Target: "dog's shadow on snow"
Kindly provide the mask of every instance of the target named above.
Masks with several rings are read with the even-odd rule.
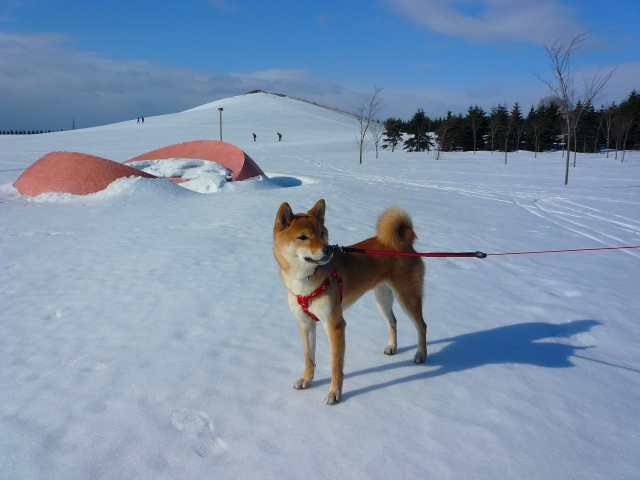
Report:
[[[493,364],[520,364],[548,368],[565,368],[574,366],[570,359],[577,351],[589,348],[569,345],[562,340],[575,335],[589,331],[594,327],[602,323],[594,320],[578,320],[558,325],[540,322],[522,323],[452,337],[429,342],[430,352],[426,364],[416,365],[417,373],[353,390],[347,390],[343,396],[343,400],[384,388],[409,382],[418,381]],[[401,361],[352,372],[345,373],[345,379],[407,367],[407,360]],[[412,350],[416,347],[398,348],[397,354]],[[445,344],[441,349],[434,352],[433,345]],[[322,379],[314,384],[330,383],[330,379]]]

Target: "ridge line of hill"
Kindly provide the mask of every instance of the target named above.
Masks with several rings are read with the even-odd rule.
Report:
[[[279,93],[268,92],[263,90],[257,89],[245,93],[240,95],[248,95],[252,94],[263,93],[277,96],[285,98],[289,98],[295,100],[310,104],[332,111],[343,114],[353,117],[354,115],[347,111],[340,109],[336,107],[332,107],[322,104],[301,98]]]

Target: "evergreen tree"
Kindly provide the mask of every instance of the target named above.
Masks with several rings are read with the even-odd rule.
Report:
[[[505,166],[507,163],[507,157],[510,145],[509,144],[510,138],[512,133],[516,118],[517,117],[513,115],[514,111],[512,109],[512,114],[509,114],[506,103],[504,106],[498,106],[497,113],[500,125],[501,125],[501,133],[503,141],[503,148],[505,155]]]
[[[616,135],[616,160],[618,150],[622,150],[622,156],[621,161],[625,161],[626,150],[633,147],[637,144],[638,132],[640,128],[638,124],[640,119],[640,95],[634,89],[626,100],[620,103],[615,116],[614,127]]]
[[[487,146],[491,151],[493,153],[497,144],[496,140],[501,130],[504,120],[505,114],[507,114],[506,109],[500,105],[492,107],[488,120],[488,137],[491,142],[487,142]]]
[[[467,125],[464,118],[461,114],[455,116],[449,111],[446,118],[439,122],[439,126],[435,129],[438,151],[436,159],[440,159],[440,151],[447,151],[451,152],[455,150],[459,151],[464,149],[465,137],[468,142],[469,138],[465,134]]]
[[[398,119],[391,117],[384,122],[384,135],[382,148],[387,149],[390,145],[393,152],[399,143],[402,142],[402,131],[404,127],[404,122],[400,119]]]
[[[635,117],[635,122],[630,133],[629,141],[632,142],[630,146],[636,148],[640,147],[640,94],[635,90],[633,90],[625,101],[629,109],[629,111],[634,113]]]
[[[534,158],[536,157],[539,150],[539,141],[543,123],[542,119],[536,111],[533,105],[532,105],[528,114],[524,122],[525,127],[524,130],[524,142],[527,149],[534,151]]]
[[[626,148],[631,148],[638,145],[640,142],[640,94],[634,89],[625,100],[620,105],[620,109],[628,115],[632,119],[629,134],[627,138]]]
[[[469,107],[465,120],[470,134],[469,137],[471,141],[473,151],[475,156],[476,151],[483,148],[483,139],[487,129],[485,114],[484,110],[476,105],[477,106]],[[465,150],[470,150],[469,145],[465,145]]]
[[[504,151],[506,143],[505,139],[509,137],[511,132],[504,131],[508,128],[510,115],[506,105],[497,104],[498,106],[492,108],[491,116],[493,117],[493,121],[495,125],[495,133],[496,137],[495,142],[495,146],[498,151]]]
[[[409,136],[404,142],[404,149],[410,152],[430,151],[430,149],[433,145],[429,136],[430,120],[428,116],[426,116],[424,110],[419,107],[409,122],[407,122],[405,131]]]
[[[469,145],[470,138],[466,123],[462,114],[459,114],[451,117],[452,126],[450,130],[450,143],[449,151],[466,151],[465,144]]]
[[[539,101],[538,114],[543,120],[543,124],[540,139],[540,151],[547,150],[557,147],[559,140],[562,136],[562,120],[559,106],[554,98],[549,98]]]
[[[512,124],[513,136],[513,141],[512,146],[516,152],[520,149],[520,143],[524,130],[524,121],[520,107],[518,102],[515,102],[510,115],[511,116],[510,120]]]
[[[437,129],[435,129],[436,139],[437,144],[438,148],[438,152],[437,159],[441,158],[440,157],[440,151],[447,151],[452,149],[452,142],[450,132],[454,124],[453,118],[451,112],[449,111],[446,118],[441,122]]]
[[[599,129],[600,121],[598,113],[597,113],[592,104],[584,108],[580,124],[579,124],[575,134],[575,138],[577,147],[583,153],[592,153],[594,145],[593,139],[599,135]]]

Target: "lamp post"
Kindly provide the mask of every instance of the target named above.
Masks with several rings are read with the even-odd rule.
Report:
[[[223,109],[224,108],[220,107],[218,109],[220,113],[220,141],[222,141],[222,115]]]

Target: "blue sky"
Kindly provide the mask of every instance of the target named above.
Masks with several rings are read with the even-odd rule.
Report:
[[[591,37],[574,60],[579,76],[600,67],[617,69],[602,101],[620,101],[633,89],[640,89],[640,1],[552,0],[436,0],[306,1],[201,0],[172,1],[0,0],[0,129],[46,129],[69,128],[73,118],[80,128],[147,116],[175,112],[255,89],[283,93],[347,110],[375,85],[383,88],[384,109],[381,117],[398,116],[407,120],[418,106],[434,117],[466,110],[471,103],[488,108],[498,103],[520,102],[526,110],[549,92],[532,72],[549,77],[549,69],[543,46],[561,37],[568,39],[581,32],[591,31]]]

